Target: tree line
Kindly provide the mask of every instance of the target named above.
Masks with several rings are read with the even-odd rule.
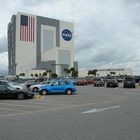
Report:
[[[46,71],[41,74],[40,72],[39,74],[37,73],[29,75],[32,77],[43,77],[48,76],[50,78],[51,77],[52,78],[56,78],[59,76],[55,73],[54,73],[50,70],[44,70]],[[78,77],[78,70],[77,72],[73,66],[72,68],[68,69],[69,68],[64,68],[64,71],[65,77],[70,77],[74,78]],[[17,77],[24,76],[25,76],[25,73],[19,73],[21,74],[17,75]]]

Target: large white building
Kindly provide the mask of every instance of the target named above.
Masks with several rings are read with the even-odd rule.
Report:
[[[78,63],[74,61],[74,24],[69,22],[53,19],[24,13],[18,12],[17,14],[12,16],[11,21],[8,25],[8,44],[9,66],[9,74],[12,75],[17,75],[21,73],[32,73],[32,71],[37,70],[50,70],[53,72],[58,74],[58,76],[63,76],[64,74],[64,69],[74,67],[77,71],[78,67]]]
[[[109,68],[107,69],[97,69],[97,71],[96,76],[100,76],[98,77],[102,76],[100,77],[105,76],[111,75],[116,76],[125,75],[132,76],[133,74],[132,70],[130,69],[132,68]],[[88,76],[88,70],[79,70],[79,77],[84,77]]]

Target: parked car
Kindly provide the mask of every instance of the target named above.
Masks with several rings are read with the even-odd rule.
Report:
[[[124,80],[125,79],[119,78],[116,80],[120,83],[122,83]]]
[[[94,81],[93,85],[96,87],[100,87],[104,86],[104,81],[100,78],[95,78]]]
[[[26,87],[26,86],[14,83],[15,82],[4,80],[0,80],[0,85],[12,86],[13,87],[17,89],[25,89]]]
[[[75,92],[76,92],[76,88],[74,86],[72,82],[68,81],[54,81],[52,82],[47,85],[41,86],[39,89],[39,93],[43,95],[46,95],[50,93],[65,93],[69,95]]]
[[[34,80],[30,80],[26,82],[25,85],[27,88],[30,88],[31,85],[39,84],[41,82],[37,82]]]
[[[36,92],[38,92],[39,87],[44,86],[42,85],[46,85],[50,83],[50,81],[46,81],[42,82],[38,84],[39,83],[31,85],[30,87],[31,91]]]
[[[93,85],[93,80],[91,79],[87,79],[88,86],[89,85]]]
[[[106,82],[106,87],[118,87],[118,83],[116,79],[108,79]]]
[[[77,80],[75,79],[69,79],[66,81],[69,81],[73,83],[73,85],[77,85]]]
[[[123,86],[125,88],[135,88],[135,79],[132,77],[127,77],[124,79]]]
[[[82,80],[77,80],[76,84],[77,86],[81,86],[84,85],[84,81]]]
[[[35,95],[30,91],[26,90],[23,90],[17,89],[11,86],[7,85],[0,85],[0,98],[16,98],[20,100],[22,100],[26,98],[31,98]]]
[[[75,85],[80,86],[88,85],[88,83],[86,79],[77,79],[77,82],[76,80]]]

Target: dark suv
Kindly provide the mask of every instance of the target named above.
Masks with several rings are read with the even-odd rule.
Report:
[[[94,83],[93,83],[95,87],[100,87],[104,86],[104,83],[102,79],[100,78],[95,78],[94,81]]]
[[[123,86],[125,88],[135,88],[135,79],[132,77],[127,77],[124,79]]]
[[[109,87],[118,87],[119,86],[117,80],[115,79],[108,79],[106,83],[106,87],[108,88]]]

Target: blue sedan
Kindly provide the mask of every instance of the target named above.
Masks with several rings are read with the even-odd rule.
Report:
[[[39,88],[39,93],[42,95],[46,95],[50,93],[65,93],[69,95],[75,92],[76,92],[76,88],[74,86],[72,82],[68,81],[53,81],[47,85],[44,85]]]

